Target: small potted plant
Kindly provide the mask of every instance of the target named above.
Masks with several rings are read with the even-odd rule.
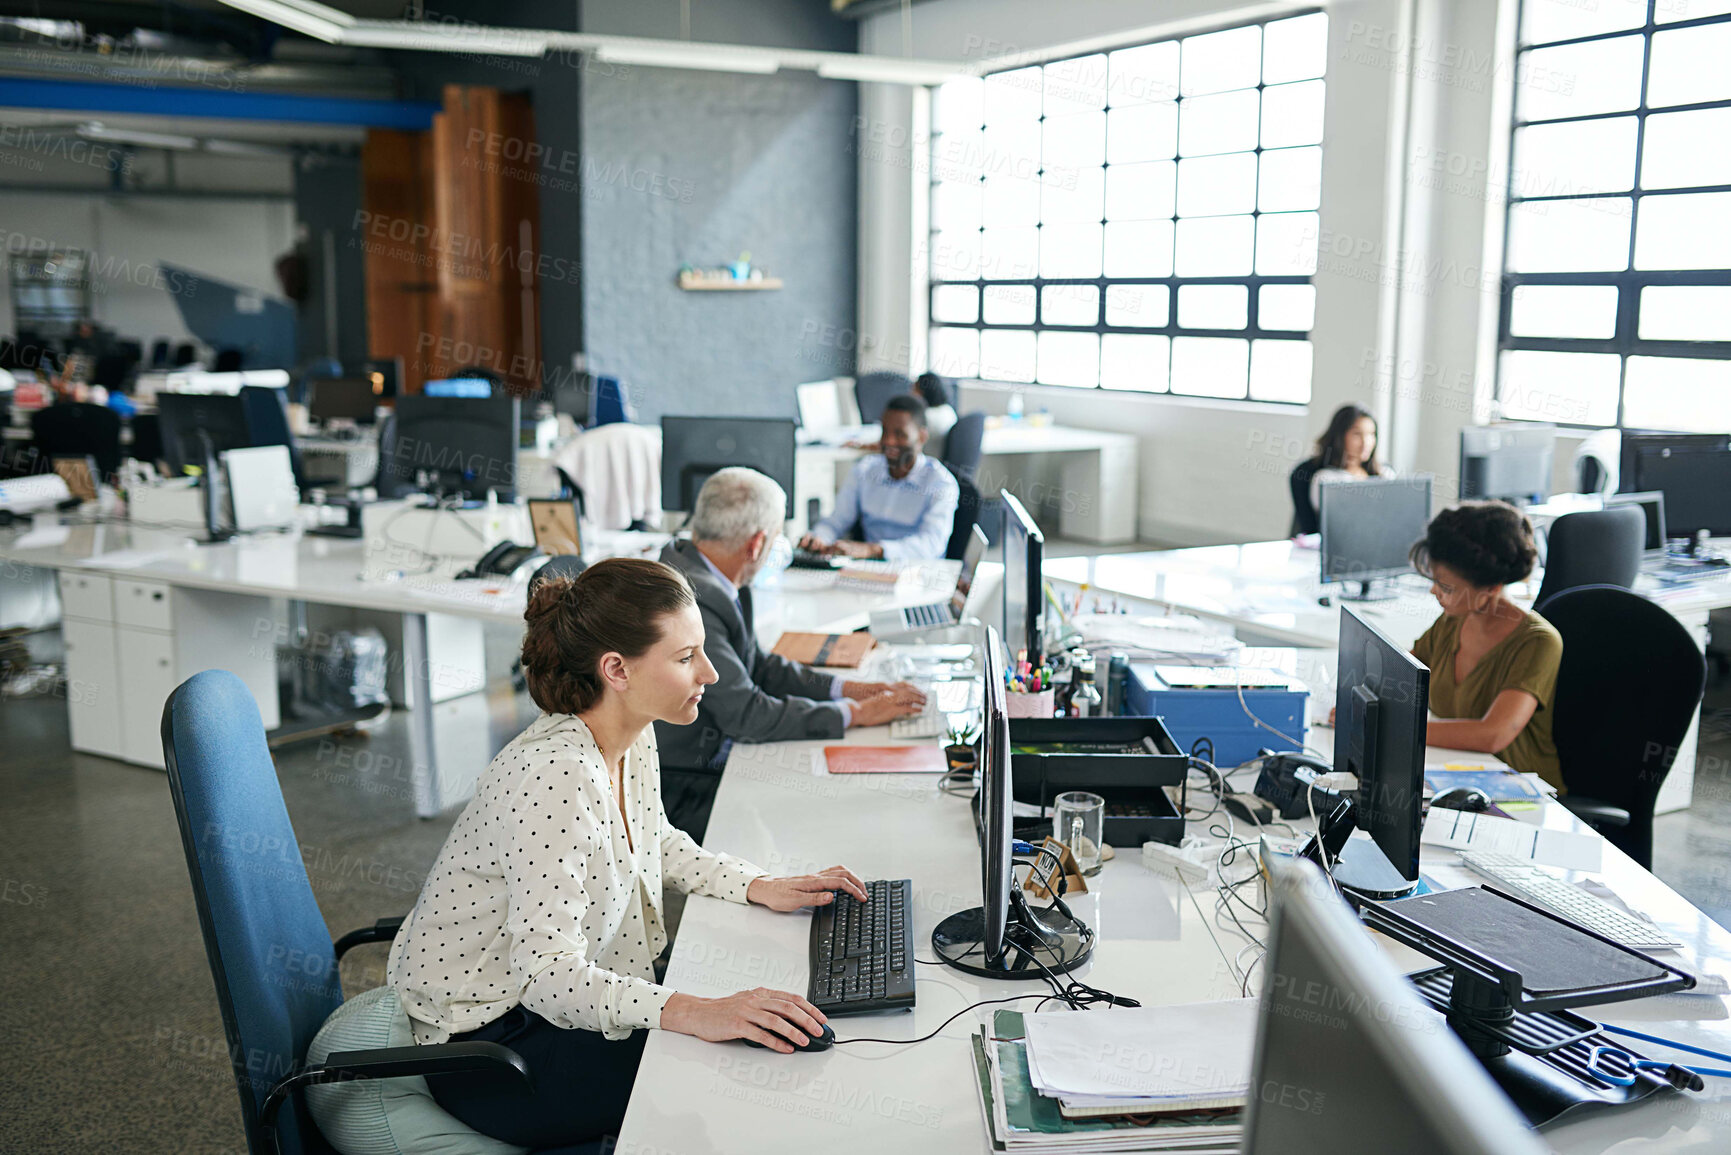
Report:
[[[978,758],[976,742],[980,731],[976,725],[951,725],[947,733],[948,743],[944,749],[950,771],[970,771],[975,767]]]

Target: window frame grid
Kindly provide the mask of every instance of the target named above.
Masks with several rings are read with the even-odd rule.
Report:
[[[1514,75],[1518,85],[1523,57],[1534,50],[1586,44],[1637,35],[1642,36],[1641,92],[1636,107],[1533,121],[1512,111],[1502,246],[1502,274],[1499,298],[1495,395],[1500,404],[1504,387],[1502,353],[1520,351],[1614,354],[1619,358],[1615,422],[1606,426],[1514,416],[1509,420],[1533,420],[1575,429],[1624,428],[1629,358],[1636,356],[1731,360],[1731,341],[1640,339],[1639,334],[1641,291],[1647,287],[1731,286],[1731,269],[1641,270],[1634,268],[1642,201],[1650,196],[1731,192],[1731,183],[1645,190],[1641,185],[1648,116],[1731,108],[1731,98],[1650,109],[1647,96],[1652,64],[1653,35],[1660,32],[1731,23],[1731,12],[1656,24],[1658,0],[1647,0],[1645,21],[1637,26],[1556,40],[1516,42]],[[1509,248],[1516,205],[1608,198],[1630,200],[1630,221],[1626,266],[1620,270],[1532,273],[1516,272],[1509,268]],[[1524,196],[1517,192],[1518,169],[1514,162],[1516,136],[1522,128],[1609,120],[1635,116],[1634,176],[1627,192],[1581,192]],[[1614,332],[1609,338],[1572,338],[1516,336],[1511,333],[1514,290],[1526,286],[1615,286],[1618,293]],[[1528,0],[1520,0],[1516,28],[1522,25]]]
[[[1172,217],[1148,219],[1172,222],[1174,233],[1174,259],[1176,255],[1176,228],[1181,220],[1212,220],[1227,216],[1249,215],[1253,221],[1251,272],[1245,275],[1108,277],[1052,278],[1041,276],[1010,278],[937,279],[933,266],[939,230],[935,218],[928,224],[927,269],[927,333],[939,329],[971,329],[979,333],[990,331],[1028,332],[1036,336],[1042,332],[1091,333],[1097,336],[1126,335],[1174,338],[1226,338],[1246,341],[1246,358],[1251,354],[1251,341],[1266,340],[1311,342],[1314,323],[1307,329],[1263,329],[1260,325],[1260,289],[1266,285],[1294,285],[1315,287],[1314,274],[1256,274],[1255,269],[1255,240],[1262,216],[1320,211],[1316,209],[1287,210],[1265,213],[1255,204],[1248,214],[1222,214],[1218,216],[1180,216],[1175,201]],[[1205,329],[1181,327],[1178,322],[1178,292],[1181,287],[1207,285],[1245,286],[1248,296],[1245,327],[1230,329]],[[1109,325],[1105,321],[1108,288],[1167,287],[1168,307],[1166,324],[1158,326]],[[1092,286],[1098,289],[1094,324],[1047,323],[1044,319],[1044,289],[1048,287]],[[1247,27],[1264,28],[1270,23],[1326,12],[1324,7],[1313,7],[1256,20],[1241,21],[1206,27],[1175,36],[1040,62],[1041,69],[1087,56],[1105,55],[1155,44],[1173,43],[1201,35]],[[985,290],[1003,287],[1032,289],[1035,303],[1034,320],[1024,323],[987,322],[984,318]],[[1224,400],[1287,406],[1307,406],[1310,402],[1256,398],[1251,396],[1248,376],[1243,396],[1224,398],[1212,395],[1178,392],[1171,388],[1169,347],[1165,390],[1141,390],[1106,386],[1099,380],[1098,369],[1093,386],[1049,385],[1036,380],[1021,385],[1080,390],[1088,389],[1139,396],[1172,396],[1208,400]],[[937,321],[933,311],[940,288],[974,287],[978,306],[974,322]],[[1298,145],[1267,149],[1262,146],[1262,95],[1265,88],[1265,58],[1258,61],[1258,81],[1253,87],[1225,90],[1231,92],[1253,91],[1257,93],[1257,143],[1250,149],[1202,156],[1254,155],[1257,159],[1257,187],[1260,200],[1261,157],[1265,151],[1283,151],[1288,148],[1325,147],[1326,139],[1313,145]],[[958,183],[939,180],[935,155],[943,133],[935,127],[936,109],[930,136],[928,198],[932,198],[940,185]],[[1043,102],[1041,114],[1034,123],[1041,126],[1042,149],[1041,166],[1033,179],[1040,180],[1045,176],[1043,127],[1047,118]],[[1101,230],[1102,268],[1104,264],[1105,228],[1111,222],[1102,203]],[[1326,52],[1324,75],[1302,81],[1281,81],[1280,85],[1318,80],[1325,84],[1323,100],[1327,102]],[[1172,99],[1181,125],[1182,103],[1189,98],[1178,92]],[[1110,123],[1107,119],[1101,154],[1106,155],[1110,146]],[[1103,114],[1111,111],[1109,79]],[[1174,143],[1173,165],[1185,159]],[[1104,159],[1099,167],[1108,173],[1113,165]],[[1037,233],[1047,226],[1043,218],[1034,226]],[[984,220],[974,232],[983,236],[986,231]],[[983,189],[984,175],[977,182]]]

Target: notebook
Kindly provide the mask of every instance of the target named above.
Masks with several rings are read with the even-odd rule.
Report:
[[[879,773],[943,773],[949,769],[945,754],[939,746],[928,743],[878,747],[872,746],[825,746],[824,751],[828,774]]]
[[[788,659],[808,665],[856,669],[875,642],[870,634],[861,632],[838,634],[829,634],[810,632],[784,632],[778,639],[771,652]]]

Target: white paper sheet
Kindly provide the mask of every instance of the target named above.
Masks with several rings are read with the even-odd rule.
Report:
[[[1599,872],[1602,861],[1602,840],[1598,835],[1547,829],[1513,819],[1475,812],[1434,809],[1427,814],[1421,838],[1422,844],[1458,850],[1467,849],[1500,852],[1532,860],[1541,865],[1588,872]]]
[[[1256,1028],[1256,998],[1169,1006],[1080,1012],[1052,1012],[1025,1016],[1031,1080],[1044,1093],[1071,1099],[1145,1097],[1165,1099],[1191,1099],[1244,1093],[1249,1086]]]

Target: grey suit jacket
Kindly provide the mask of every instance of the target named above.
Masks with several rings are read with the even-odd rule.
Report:
[[[725,739],[759,742],[842,737],[844,729],[844,707],[830,698],[836,678],[760,649],[753,631],[751,589],[738,590],[716,574],[691,542],[682,540],[667,545],[659,559],[683,573],[694,589],[706,632],[705,651],[720,679],[705,689],[697,720],[687,727],[655,722],[661,765],[686,769],[715,769]]]

